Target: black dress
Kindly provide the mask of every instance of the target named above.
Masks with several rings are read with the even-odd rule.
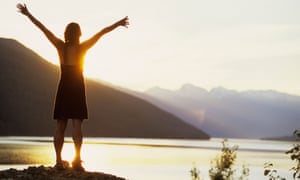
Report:
[[[58,88],[55,102],[54,115],[54,119],[67,119],[71,118],[76,119],[87,119],[88,117],[86,100],[84,80],[82,69],[79,65],[61,65],[61,77]]]

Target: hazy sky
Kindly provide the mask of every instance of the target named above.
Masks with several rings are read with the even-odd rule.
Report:
[[[81,26],[83,34],[82,40],[86,39],[106,26],[127,15],[130,19],[130,27],[117,29],[101,39],[96,46],[91,49],[86,57],[86,63],[85,74],[124,87],[136,90],[143,90],[155,86],[170,89],[178,89],[182,84],[189,83],[208,89],[220,86],[241,91],[250,89],[261,90],[270,89],[300,95],[300,0],[294,0],[150,0],[146,1],[142,0],[87,0],[83,1],[69,0],[28,0],[24,1],[32,13],[36,17],[58,36],[62,38],[66,24],[72,21],[78,22]],[[53,63],[59,63],[56,51],[39,30],[27,19],[16,11],[16,4],[20,1],[8,0],[1,0],[1,24],[0,37],[15,38]]]

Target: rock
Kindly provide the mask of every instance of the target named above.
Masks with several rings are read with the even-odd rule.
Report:
[[[12,168],[7,170],[0,171],[0,180],[87,180],[85,179],[94,180],[125,180],[125,178],[118,177],[113,175],[101,173],[99,172],[87,172],[89,171],[82,172],[76,171],[70,168],[62,171],[56,170],[55,168],[51,167],[40,166],[36,167],[37,166],[31,166],[26,169],[22,170],[17,170]]]

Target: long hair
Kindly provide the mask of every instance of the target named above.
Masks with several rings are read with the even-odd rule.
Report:
[[[70,23],[66,26],[66,27],[64,35],[65,39],[65,42],[68,43],[73,43],[78,42],[79,39],[81,35],[81,30],[79,24],[78,24],[74,22]]]

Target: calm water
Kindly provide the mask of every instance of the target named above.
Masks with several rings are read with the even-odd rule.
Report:
[[[211,161],[220,153],[222,139],[200,140],[168,140],[146,139],[100,138],[85,138],[82,153],[85,168],[90,171],[97,171],[114,174],[132,180],[191,180],[190,171],[194,163],[200,171],[201,176],[205,179],[209,179],[208,175],[208,171],[211,166]],[[234,139],[229,139],[229,146],[238,145],[239,149],[237,155],[236,169],[240,169],[241,165],[246,165],[250,170],[250,180],[268,179],[263,176],[264,167],[264,163],[271,162],[275,165],[275,169],[279,170],[279,174],[289,179],[292,179],[289,170],[294,164],[284,152],[292,147],[292,142],[269,141]],[[15,168],[21,169],[30,165],[52,165],[55,161],[54,151],[50,137],[0,137],[0,169]],[[63,158],[67,160],[71,161],[74,153],[72,143],[66,143],[63,150]],[[65,140],[71,141],[70,137]]]

